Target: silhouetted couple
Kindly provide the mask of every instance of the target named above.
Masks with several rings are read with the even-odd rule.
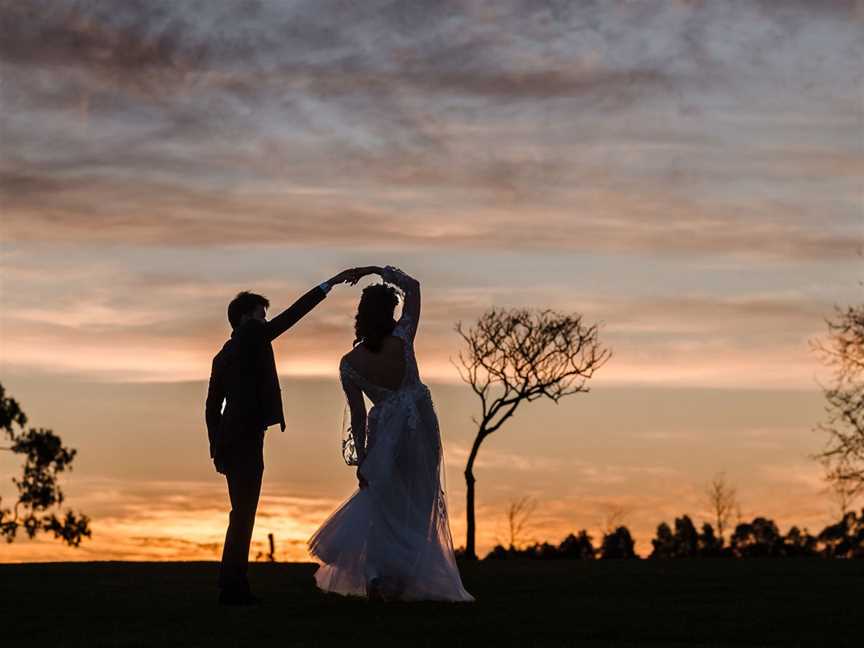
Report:
[[[343,459],[357,468],[358,488],[309,539],[309,551],[321,564],[314,577],[320,590],[383,600],[433,600],[470,601],[474,599],[463,587],[454,556],[442,480],[443,458],[438,423],[428,388],[420,380],[413,346],[420,315],[420,283],[394,267],[369,267],[349,269],[314,288],[269,322],[266,318],[267,298],[243,291],[227,307],[233,334],[213,360],[205,411],[212,458],[218,472],[226,475],[231,507],[219,578],[220,602],[227,604],[255,604],[247,579],[248,556],[263,475],[263,440],[267,427],[278,423],[285,430],[280,387],[271,343],[323,300],[332,287],[342,283],[355,284],[366,275],[379,274],[384,281],[364,288],[356,313],[354,346],[340,361],[339,372],[350,410],[351,425],[343,440]],[[400,293],[404,295],[401,316],[397,323],[394,315]],[[367,413],[364,393],[373,404]]]

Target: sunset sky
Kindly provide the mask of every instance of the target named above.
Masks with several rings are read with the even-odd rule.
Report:
[[[738,489],[743,517],[760,514],[817,531],[838,513],[813,459],[825,440],[814,428],[824,417],[819,382],[829,377],[810,347],[836,304],[860,303],[864,275],[864,3],[851,1],[367,2],[214,1],[0,2],[0,380],[37,426],[53,428],[79,454],[63,483],[71,506],[92,516],[94,538],[75,551],[48,540],[0,545],[0,561],[99,559],[216,559],[229,509],[224,480],[209,463],[203,408],[211,359],[230,333],[225,307],[240,289],[266,294],[274,315],[307,289],[348,266],[396,264],[422,281],[424,305],[417,345],[421,374],[432,390],[444,435],[452,529],[457,546],[464,543],[464,466],[478,404],[449,361],[460,350],[454,322],[469,323],[489,307],[548,307],[602,322],[601,338],[615,353],[584,395],[527,405],[483,446],[476,466],[480,552],[504,537],[504,508],[525,494],[537,501],[529,539],[560,541],[568,532],[587,527],[597,542],[612,511],[621,510],[643,556],[658,523],[688,512],[698,524],[710,519],[703,493],[706,481],[721,471]],[[342,463],[338,438],[344,403],[336,376],[339,359],[351,346],[358,289],[342,286],[275,344],[289,429],[270,428],[255,542],[274,532],[282,559],[305,559],[304,541],[353,488],[352,471]],[[0,494],[7,506],[19,462],[0,452]]]

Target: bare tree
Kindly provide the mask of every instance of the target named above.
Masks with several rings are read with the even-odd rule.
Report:
[[[839,510],[839,516],[841,519],[850,511],[852,503],[856,499],[857,495],[854,488],[850,486],[848,482],[840,480],[829,482],[830,493]]]
[[[467,534],[465,556],[475,560],[475,480],[473,468],[478,451],[484,439],[497,430],[511,417],[522,402],[529,402],[545,396],[557,403],[563,396],[589,391],[586,382],[610,357],[611,352],[599,344],[598,325],[583,325],[582,315],[564,315],[549,310],[535,311],[524,309],[503,310],[491,309],[481,316],[475,325],[465,331],[459,321],[455,328],[467,345],[467,349],[459,353],[456,365],[461,377],[473,390],[481,400],[481,415],[472,419],[479,427],[466,464],[465,474],[467,489],[466,497]]]
[[[727,482],[723,473],[719,473],[707,486],[705,492],[714,517],[718,537],[724,539],[724,532],[728,527],[733,515],[737,510],[740,519],[740,507],[738,503],[736,489]]]
[[[833,484],[838,483],[844,497],[853,498],[864,491],[864,304],[843,309],[837,307],[834,320],[827,320],[828,330],[827,341],[818,340],[812,343],[813,348],[821,355],[825,363],[834,369],[833,385],[822,389],[826,399],[827,421],[817,428],[827,434],[828,438],[824,451],[813,456],[824,465],[826,479]]]
[[[537,502],[529,496],[525,496],[517,500],[511,501],[506,511],[508,525],[509,541],[509,548],[514,549],[524,542],[526,533],[533,515],[536,510]]]
[[[625,507],[619,504],[610,504],[606,506],[607,511],[604,517],[603,522],[604,533],[607,535],[611,534],[619,527],[624,525],[626,518],[630,511]]]

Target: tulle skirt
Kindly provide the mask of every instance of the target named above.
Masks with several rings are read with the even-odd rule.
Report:
[[[371,446],[359,471],[369,485],[355,491],[325,522],[309,540],[309,552],[322,563],[314,576],[321,590],[347,595],[366,596],[371,583],[385,600],[407,600],[474,601],[473,597],[464,589],[455,559],[441,478],[442,452],[437,420],[428,391],[421,384],[422,390],[400,392],[373,407],[369,414]]]

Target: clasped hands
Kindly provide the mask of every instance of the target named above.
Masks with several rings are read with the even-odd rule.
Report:
[[[336,275],[327,282],[331,285],[335,285],[341,283],[347,283],[354,286],[361,278],[370,274],[383,274],[384,268],[377,266],[365,266],[346,269]]]

